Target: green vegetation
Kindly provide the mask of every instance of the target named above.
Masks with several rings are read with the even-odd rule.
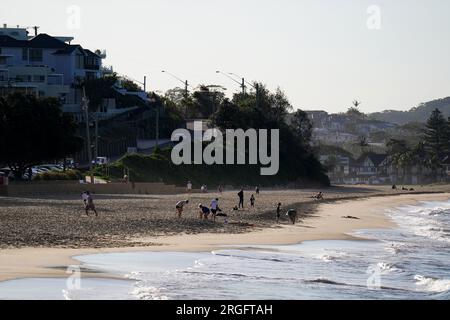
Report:
[[[65,171],[51,171],[43,173],[38,174],[33,177],[33,181],[52,181],[61,180],[59,181],[66,180],[76,181],[84,179],[80,171],[76,170],[67,170]]]
[[[401,125],[413,122],[418,123],[425,123],[430,115],[434,110],[439,109],[442,113],[444,117],[450,117],[450,97],[446,97],[448,98],[439,99],[424,103],[420,104],[417,108],[413,108],[409,111],[404,111],[388,110],[381,112],[373,113],[369,115],[369,119],[384,121]]]
[[[0,163],[4,163],[11,168],[16,178],[21,180],[28,168],[41,163],[61,159],[80,151],[83,145],[83,140],[75,135],[77,126],[70,115],[63,114],[60,102],[54,98],[37,98],[31,95],[14,94],[4,97],[0,97]]]
[[[133,95],[122,95],[112,88],[119,83],[119,77],[114,72],[114,74],[100,78],[87,79],[79,86],[84,86],[89,102],[89,108],[91,112],[99,110],[102,107],[103,99],[110,98],[115,98],[116,102],[117,108],[143,107],[146,105],[144,101],[138,97]],[[129,80],[126,79],[121,82],[123,88],[128,90],[131,92],[139,91],[139,86]]]
[[[170,155],[171,150],[160,150],[151,156],[127,155],[117,162],[109,166],[110,179],[122,179],[125,173],[129,171],[129,179],[136,182],[162,182],[184,186],[188,180],[197,185],[206,184],[212,187],[220,184],[237,186],[244,185],[256,185],[271,186],[293,184],[301,186],[316,185],[330,185],[325,169],[316,158],[310,145],[312,127],[305,112],[297,111],[289,125],[285,120],[288,112],[293,109],[285,94],[279,89],[272,93],[260,84],[254,84],[257,89],[247,93],[235,94],[231,100],[217,94],[205,94],[207,86],[202,87],[201,91],[175,101],[165,97],[165,104],[170,105],[181,113],[185,107],[184,102],[192,101],[187,104],[189,113],[193,110],[188,108],[194,106],[201,116],[211,113],[210,121],[211,126],[222,130],[229,129],[280,129],[280,170],[276,176],[260,176],[261,165],[184,165],[176,166],[172,163]],[[99,168],[97,174],[101,175]]]
[[[421,170],[425,168],[431,169],[434,177],[439,181],[443,173],[443,163],[449,155],[450,149],[450,119],[446,120],[440,111],[436,109],[431,114],[427,122],[425,129],[420,137],[421,141],[417,144],[411,143],[411,141],[391,139],[387,145],[388,149],[388,154],[392,163],[398,170],[402,170],[404,173],[409,171],[413,166],[417,166]]]
[[[220,185],[229,185],[237,187],[244,185],[252,186],[256,185],[267,186],[281,186],[294,183],[298,186],[329,185],[328,177],[322,175],[322,182],[314,176],[305,172],[302,178],[294,179],[289,171],[284,170],[275,176],[260,176],[260,165],[229,165],[219,166],[197,165],[185,165],[175,166],[170,159],[170,149],[160,150],[159,155],[144,156],[135,154],[123,156],[123,158],[109,166],[109,177],[102,176],[104,171],[99,166],[94,170],[94,174],[107,180],[116,181],[120,181],[123,177],[125,173],[129,173],[129,179],[133,182],[162,182],[179,186],[185,186],[189,180],[198,188],[205,183],[210,188],[214,188]]]

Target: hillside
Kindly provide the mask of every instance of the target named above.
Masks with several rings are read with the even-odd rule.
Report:
[[[402,125],[408,123],[414,122],[421,123],[425,123],[433,110],[438,109],[443,113],[444,117],[450,117],[450,97],[446,97],[448,98],[439,99],[424,103],[408,111],[402,111],[388,110],[381,112],[369,114],[369,119],[384,121],[398,124]]]
[[[128,171],[130,180],[134,182],[162,182],[179,186],[185,186],[187,181],[190,181],[197,186],[206,184],[211,188],[215,188],[219,185],[235,186],[237,188],[244,185],[251,186],[261,185],[267,187],[294,185],[298,187],[329,186],[329,180],[322,168],[318,167],[320,162],[307,159],[297,162],[295,167],[285,161],[281,157],[280,169],[279,174],[272,176],[260,176],[260,165],[183,165],[177,166],[173,164],[170,158],[171,149],[165,149],[149,156],[145,156],[136,154],[130,154],[125,156],[116,162],[109,165],[109,176],[103,176],[103,170],[99,167],[94,170],[95,176],[101,176],[108,180],[119,180],[123,178],[124,170]]]

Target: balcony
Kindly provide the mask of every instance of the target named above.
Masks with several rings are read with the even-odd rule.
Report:
[[[92,70],[99,71],[100,69],[100,64],[85,63],[84,65],[84,69],[87,70]]]

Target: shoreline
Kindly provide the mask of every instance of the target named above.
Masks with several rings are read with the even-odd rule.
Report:
[[[388,195],[381,196],[375,195],[363,198],[341,199],[330,200],[319,204],[317,210],[295,226],[287,225],[276,226],[238,234],[219,233],[183,234],[168,236],[153,236],[133,239],[149,245],[142,247],[90,248],[71,249],[61,248],[36,248],[36,247],[0,250],[0,281],[28,278],[55,278],[68,277],[64,269],[70,265],[82,265],[74,257],[83,255],[128,252],[206,252],[236,245],[282,245],[297,244],[305,241],[326,240],[366,240],[349,234],[355,231],[365,229],[387,229],[396,227],[393,221],[388,218],[384,211],[389,208],[413,204],[422,201],[441,201],[450,199],[450,193],[433,193]],[[123,278],[113,274],[100,273],[82,269],[82,276],[92,278]],[[359,220],[342,218],[349,215],[359,218]]]

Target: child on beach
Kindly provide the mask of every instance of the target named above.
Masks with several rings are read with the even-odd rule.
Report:
[[[182,200],[184,201],[179,201],[176,205],[177,212],[178,214],[178,218],[181,218],[181,216],[183,212],[184,205],[188,204],[189,202],[189,200]]]
[[[297,211],[293,209],[289,209],[286,215],[288,216],[291,221],[293,225],[295,225],[297,218]]]
[[[255,198],[253,194],[252,193],[250,200],[250,204],[253,209],[255,206]]]
[[[208,207],[204,206],[200,203],[199,206],[199,218],[201,219],[208,220],[208,217],[210,213],[210,209]]]
[[[96,218],[98,215],[93,200],[93,198],[89,191],[86,191],[83,195],[83,200],[85,204],[85,210],[87,217],[89,214],[89,210],[90,210],[94,211]]]
[[[212,200],[210,206],[212,216],[213,214],[214,221],[216,221],[217,212],[220,211],[218,204],[219,200],[217,197],[216,199]]]
[[[277,223],[278,225],[279,223],[279,222],[281,215],[281,205],[283,204],[279,203],[278,203],[276,211]]]

